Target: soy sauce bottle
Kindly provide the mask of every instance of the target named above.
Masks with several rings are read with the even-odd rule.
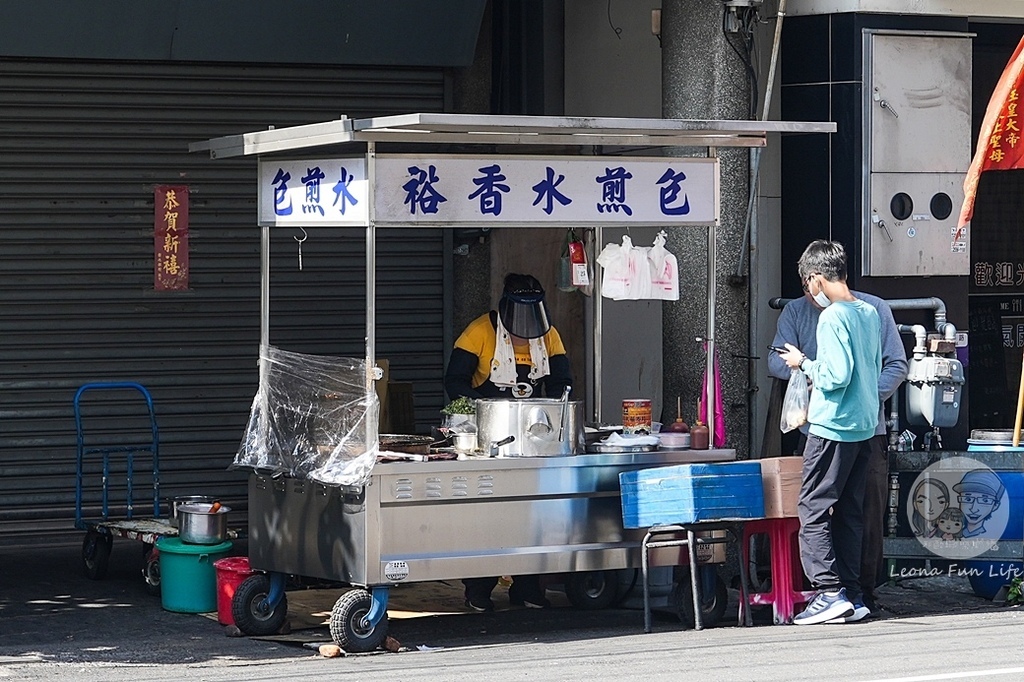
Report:
[[[690,448],[693,450],[708,450],[710,443],[710,433],[708,428],[703,422],[698,419],[690,429]]]

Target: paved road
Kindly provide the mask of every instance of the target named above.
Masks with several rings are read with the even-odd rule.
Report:
[[[203,616],[168,613],[141,587],[141,547],[125,541],[116,544],[108,580],[93,583],[79,576],[77,547],[57,547],[28,551],[0,550],[0,680],[46,680],[58,678],[80,681],[165,680],[171,681],[306,680],[346,676],[361,680],[478,682],[482,680],[749,680],[764,682],[799,680],[1024,680],[1024,666],[1019,653],[1024,630],[1021,610],[995,606],[974,597],[956,581],[910,581],[883,590],[891,612],[881,619],[840,626],[763,626],[743,628],[728,624],[698,632],[683,630],[676,619],[657,618],[653,634],[642,634],[642,613],[623,609],[592,613],[561,607],[548,611],[518,610],[487,614],[444,615],[392,621],[391,632],[403,644],[403,650],[325,659],[298,644],[225,637],[223,627]]]

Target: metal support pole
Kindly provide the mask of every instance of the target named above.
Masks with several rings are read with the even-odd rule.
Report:
[[[706,342],[707,346],[706,365],[706,400],[705,407],[711,447],[716,447],[714,440],[716,430],[715,417],[715,386],[714,377],[715,337],[716,287],[717,280],[716,253],[716,227],[713,222],[708,228],[707,267],[707,290],[708,305]],[[717,158],[717,148],[708,148],[708,158]]]

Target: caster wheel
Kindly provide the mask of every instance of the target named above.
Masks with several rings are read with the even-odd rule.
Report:
[[[272,611],[266,606],[266,599],[270,591],[270,579],[266,575],[258,574],[249,577],[238,586],[232,600],[232,615],[236,626],[245,634],[260,636],[278,633],[287,618],[287,597],[283,595],[279,604]]]
[[[160,578],[159,551],[151,547],[145,556],[145,565],[143,569],[143,574],[146,591],[151,595],[160,596]]]
[[[86,577],[93,580],[99,580],[104,578],[107,572],[112,545],[113,538],[109,535],[93,530],[89,530],[84,538],[82,552],[83,571]]]
[[[726,583],[714,572],[714,588],[709,591],[706,580],[702,585],[702,593],[701,616],[703,627],[712,627],[720,622],[728,605],[728,592]],[[676,610],[681,621],[689,628],[695,628],[695,622],[689,571],[687,571],[679,581],[675,583],[670,598]]]
[[[343,594],[337,601],[332,609],[330,621],[330,633],[335,642],[344,650],[351,653],[369,652],[378,648],[385,639],[388,628],[388,620],[386,614],[374,628],[369,626],[363,621],[370,611],[372,600],[370,593],[362,589],[353,589]]]
[[[618,577],[616,571],[609,570],[572,573],[565,580],[565,592],[568,599],[574,607],[584,610],[599,610],[611,607],[618,601]]]

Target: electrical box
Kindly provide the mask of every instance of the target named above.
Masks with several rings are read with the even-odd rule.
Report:
[[[958,420],[964,376],[962,365],[958,359],[935,356],[910,358],[908,376],[906,382],[907,422],[916,426],[945,427],[955,426]]]
[[[902,31],[865,30],[864,37],[864,89],[863,112],[864,140],[862,274],[868,276],[917,276],[968,275],[970,270],[970,241],[966,230],[956,230],[963,195],[962,183],[971,159],[972,44],[970,34]]]

